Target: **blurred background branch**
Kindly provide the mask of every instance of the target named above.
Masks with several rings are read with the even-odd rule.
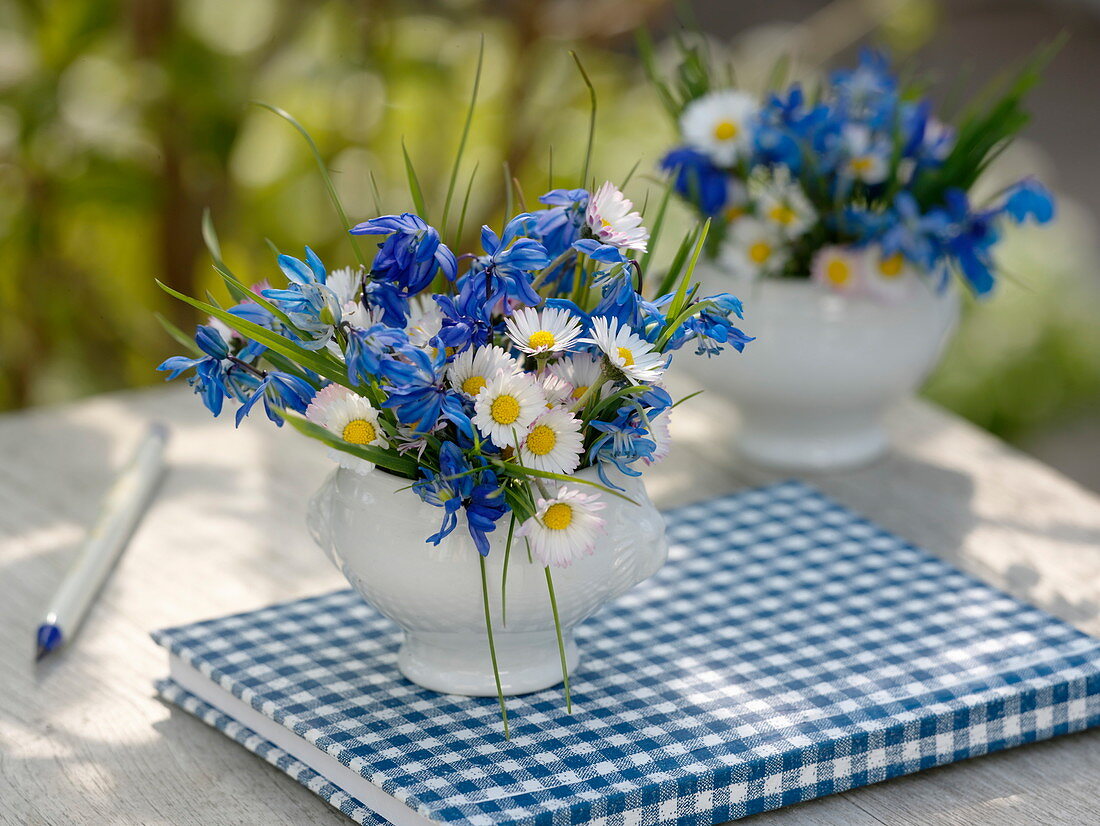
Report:
[[[485,69],[459,190],[478,164],[466,233],[472,242],[481,223],[497,223],[504,209],[505,167],[520,180],[529,206],[548,185],[552,152],[554,185],[576,186],[586,137],[587,93],[567,52],[576,49],[597,88],[601,105],[593,174],[619,180],[641,159],[630,193],[639,203],[658,200],[654,164],[674,133],[637,66],[631,32],[642,24],[659,40],[679,30],[684,16],[665,0],[464,0],[398,3],[385,0],[83,0],[77,3],[0,0],[0,409],[55,402],[97,392],[158,382],[152,367],[175,348],[151,315],[159,311],[186,327],[196,318],[154,288],[154,276],[185,292],[220,291],[200,239],[201,210],[211,207],[227,261],[245,279],[259,280],[277,272],[264,239],[289,252],[310,243],[333,268],[352,260],[307,148],[286,122],[249,103],[258,99],[286,109],[308,128],[325,156],[352,221],[376,214],[370,174],[378,181],[384,212],[411,209],[399,147],[404,137],[437,219],[475,72],[480,36],[485,35]],[[774,0],[766,5],[695,0],[690,13],[717,50],[728,51],[743,85],[762,84],[779,56],[788,57],[792,75],[810,78],[819,65],[849,61],[857,45],[870,39],[942,73],[941,101],[956,87],[974,88],[1063,27],[1075,35],[1030,103],[1037,120],[987,183],[1035,172],[1057,188],[1063,215],[1055,229],[1020,230],[1004,245],[1003,266],[1013,277],[990,302],[972,310],[944,365],[927,393],[996,433],[1034,449],[1100,488],[1100,295],[1095,242],[1100,170],[1091,160],[1100,102],[1085,94],[1100,68],[1100,24],[1085,4],[967,0]]]

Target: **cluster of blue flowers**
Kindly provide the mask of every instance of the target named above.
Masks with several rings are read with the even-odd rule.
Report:
[[[489,553],[489,536],[506,514],[526,523],[534,552],[540,554],[540,533],[576,529],[576,554],[590,552],[592,536],[576,526],[599,522],[594,513],[578,514],[578,521],[544,520],[541,511],[556,504],[582,510],[587,499],[569,492],[550,497],[545,480],[569,481],[578,470],[593,465],[607,488],[619,487],[616,474],[635,476],[667,452],[670,397],[660,384],[673,352],[691,343],[697,354],[711,356],[728,347],[740,351],[752,339],[738,328],[742,304],[728,293],[699,299],[690,289],[646,299],[636,253],[645,250],[647,234],[623,194],[606,184],[600,191],[553,190],[540,198],[546,208],[512,217],[500,233],[482,228],[479,253],[456,256],[436,230],[416,214],[387,215],[358,224],[350,232],[380,238],[370,269],[329,271],[308,247],[303,260],[284,254],[277,259],[287,285],[261,288],[227,311],[203,304],[213,317],[195,332],[196,357],[173,356],[158,367],[172,378],[185,374],[210,411],[218,416],[226,399],[238,401],[237,424],[262,400],[268,417],[277,424],[290,421],[342,451],[342,464],[361,473],[378,467],[413,478],[413,491],[443,512],[440,528],[428,540],[437,544],[459,527],[461,513],[478,552]]]
[[[671,174],[675,190],[702,214],[719,218],[731,245],[747,247],[759,240],[777,251],[753,260],[735,256],[744,275],[811,275],[815,253],[829,244],[853,250],[874,249],[875,263],[901,255],[907,265],[941,285],[955,271],[980,296],[994,286],[995,267],[991,253],[999,239],[1002,221],[1046,223],[1053,215],[1053,198],[1036,180],[1024,179],[984,206],[970,203],[967,193],[990,153],[1000,144],[999,121],[967,126],[964,142],[953,128],[934,118],[930,102],[902,86],[883,54],[865,50],[857,66],[833,73],[818,95],[809,98],[798,84],[759,100],[739,90],[708,91],[684,103],[679,124],[684,144],[667,153],[660,165]],[[842,281],[825,279],[830,286],[846,289],[856,282],[845,275]]]

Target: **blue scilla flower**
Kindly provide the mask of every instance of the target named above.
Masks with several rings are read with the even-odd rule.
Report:
[[[321,283],[292,284],[286,289],[264,289],[262,295],[280,307],[297,330],[305,334],[304,338],[299,338],[298,343],[305,349],[318,350],[326,346],[342,322],[342,310],[340,301],[333,291]]]
[[[490,549],[487,534],[495,530],[498,522],[510,510],[505,500],[495,474],[491,471],[486,470],[479,474],[478,482],[472,489],[469,500],[465,504],[469,532],[479,553],[483,556],[487,556]]]
[[[597,464],[597,472],[603,484],[622,491],[619,486],[613,484],[606,475],[607,466],[612,465],[625,475],[635,477],[641,475],[641,471],[635,469],[630,466],[640,459],[651,457],[656,448],[656,444],[649,435],[649,431],[644,426],[633,424],[624,416],[620,415],[616,421],[608,422],[594,420],[589,424],[601,434],[592,445],[589,451],[589,461]]]
[[[572,247],[592,259],[601,263],[612,264],[626,264],[629,260],[618,247],[600,243],[597,239],[586,238],[574,241]]]
[[[484,272],[464,276],[458,281],[460,289],[456,295],[437,295],[433,296],[443,316],[441,327],[436,337],[442,346],[458,353],[470,346],[479,346],[489,343],[493,332],[490,308],[496,299],[486,300],[485,289],[486,276]]]
[[[439,459],[440,469],[438,473],[426,467],[421,468],[422,479],[413,484],[413,489],[423,501],[434,506],[443,508],[444,512],[440,529],[426,540],[437,545],[457,527],[457,514],[463,504],[463,500],[472,494],[473,480],[468,463],[460,448],[454,442],[443,442],[440,448]]]
[[[530,306],[538,305],[542,301],[531,285],[531,274],[548,266],[551,259],[546,249],[538,240],[520,235],[532,229],[534,218],[530,213],[523,213],[510,220],[499,237],[489,226],[482,226],[481,244],[486,254],[475,261],[476,274],[483,274],[488,281],[486,292],[487,300],[501,293]]]
[[[349,231],[354,235],[386,235],[371,266],[371,275],[398,286],[406,296],[418,294],[431,283],[438,267],[448,279],[453,281],[457,273],[457,260],[452,251],[442,243],[438,231],[414,213],[404,213],[400,215],[386,215],[358,224]]]
[[[355,384],[366,384],[381,377],[383,364],[397,348],[402,348],[408,345],[408,336],[404,330],[390,327],[383,323],[373,325],[366,329],[349,329],[347,333],[347,343],[344,353],[348,379]]]
[[[452,442],[444,442],[440,448],[440,469],[438,473],[428,468],[422,468],[422,479],[412,487],[425,502],[444,509],[440,530],[429,537],[428,541],[437,545],[457,527],[459,510],[465,508],[469,532],[479,553],[485,557],[489,551],[489,542],[486,534],[494,530],[498,521],[508,510],[495,474],[488,469],[476,474],[458,445]]]
[[[529,234],[543,245],[549,255],[555,258],[566,250],[579,238],[582,228],[585,224],[585,212],[590,196],[588,190],[579,188],[571,190],[555,189],[539,197],[540,202],[548,205],[549,208],[532,213],[534,221]]]
[[[680,147],[668,152],[659,164],[662,169],[674,175],[674,188],[679,195],[699,208],[704,215],[716,215],[725,207],[728,197],[727,173],[712,163],[707,155],[689,147]]]
[[[386,389],[387,397],[381,406],[393,409],[399,422],[412,428],[414,433],[427,433],[432,431],[442,418],[453,423],[471,439],[473,435],[473,426],[469,415],[463,405],[463,396],[447,386],[444,377],[446,353],[438,348],[433,355],[420,348],[408,347],[401,351],[401,359],[392,359],[382,362],[382,374],[390,382]]]
[[[274,329],[275,323],[274,315],[264,307],[251,300],[244,300],[226,311],[242,319],[269,329]],[[239,359],[248,362],[252,362],[266,351],[266,346],[251,340],[231,331],[234,339],[240,339],[243,343],[241,348],[236,354]]]
[[[873,127],[890,129],[898,98],[898,82],[896,76],[892,73],[888,57],[881,51],[866,48],[861,51],[858,64],[853,68],[834,71],[831,76],[832,92],[838,104],[850,118],[858,119]]]
[[[369,279],[364,286],[363,301],[368,308],[375,308],[382,311],[382,323],[395,328],[405,328],[409,312],[409,303],[408,298],[399,286],[389,282],[373,279]]]
[[[962,190],[951,188],[945,193],[946,209],[949,223],[943,233],[942,240],[947,252],[956,262],[962,275],[977,295],[986,295],[992,290],[995,282],[991,250],[1001,237],[996,226],[996,219],[1001,211],[997,209],[984,211],[971,209],[968,197]]]
[[[327,273],[320,259],[310,248],[306,247],[306,262],[285,254],[280,254],[277,259],[279,266],[289,281],[286,289],[269,288],[262,291],[262,295],[274,303],[286,313],[291,323],[306,336],[298,341],[304,348],[316,350],[325,346],[332,337],[341,320],[341,304],[335,293],[326,286]]]
[[[249,373],[247,367],[231,358],[229,348],[224,339],[215,327],[207,325],[199,325],[196,330],[195,339],[197,345],[204,355],[197,358],[182,356],[170,357],[157,367],[158,371],[168,372],[167,380],[173,380],[189,370],[195,370],[188,383],[202,399],[205,406],[215,417],[220,414],[226,396],[241,399],[257,384],[257,379]]]
[[[1043,185],[1036,180],[1029,178],[1017,183],[1007,191],[1003,207],[1003,211],[1017,223],[1023,223],[1030,218],[1038,224],[1045,224],[1054,218],[1055,209],[1053,196]]]
[[[829,106],[821,103],[808,107],[800,84],[793,84],[787,91],[786,96],[771,94],[765,100],[758,117],[758,123],[754,138],[755,159],[760,163],[785,166],[796,174],[802,169],[804,148],[813,148],[820,143],[827,132],[836,128],[831,122]]]
[[[724,346],[731,347],[739,352],[743,352],[745,345],[756,338],[746,334],[732,322],[731,317],[742,318],[742,305],[739,299],[726,293],[701,299],[701,302],[712,302],[705,309],[684,324],[689,333],[685,340],[696,342],[696,355],[714,356],[722,352]]]
[[[315,393],[315,388],[304,380],[291,374],[277,371],[269,371],[258,383],[251,394],[236,412],[236,424],[238,428],[258,400],[262,399],[267,417],[278,426],[282,426],[283,419],[278,412],[287,408],[298,412],[304,412]]]
[[[887,255],[902,253],[908,260],[927,270],[933,270],[940,252],[940,238],[947,229],[948,217],[942,210],[932,210],[924,214],[912,193],[903,190],[896,195],[892,209],[885,214],[885,219],[874,232],[866,232],[863,237],[867,240],[881,233],[880,241]]]

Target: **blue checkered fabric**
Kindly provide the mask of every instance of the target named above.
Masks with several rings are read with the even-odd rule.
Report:
[[[787,482],[668,512],[671,560],[655,577],[601,612],[577,632],[584,659],[573,677],[574,715],[566,714],[559,689],[508,699],[513,739],[503,740],[496,699],[437,695],[406,682],[395,668],[400,633],[348,590],[156,633],[154,639],[252,707],[297,733],[417,811],[441,823],[565,826],[569,824],[714,824],[985,753],[1100,724],[1100,643],[1047,614],[1008,597],[900,540],[801,483]],[[363,823],[377,823],[359,804],[271,745],[166,683],[164,695],[224,730]]]

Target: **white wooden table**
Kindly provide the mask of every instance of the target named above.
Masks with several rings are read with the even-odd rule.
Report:
[[[304,504],[330,467],[322,449],[295,433],[269,427],[260,415],[235,432],[229,416],[215,422],[183,388],[110,395],[63,407],[0,416],[0,822],[16,824],[337,824],[349,822],[311,793],[209,727],[155,699],[150,683],[166,669],[165,654],[147,638],[150,630],[341,587],[342,579],[311,543],[304,528]],[[904,449],[873,467],[809,480],[839,500],[997,587],[1049,610],[1087,632],[1100,636],[1100,499],[969,425],[923,403],[901,409],[893,425]],[[804,826],[883,824],[1100,824],[1100,729],[976,759],[757,816],[747,822]],[[157,417],[172,425],[171,470],[162,491],[74,645],[35,668],[32,636],[40,611],[61,576],[115,469],[133,447],[143,423]],[[659,505],[677,504],[773,480],[774,476],[739,463],[728,446],[729,410],[720,397],[704,395],[678,409],[674,455],[648,480]]]

